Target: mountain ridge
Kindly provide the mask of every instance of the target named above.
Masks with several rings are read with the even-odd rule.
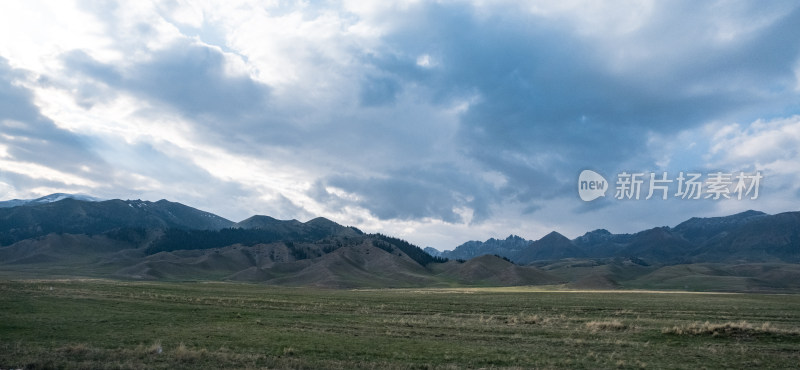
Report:
[[[254,216],[236,223],[204,211],[169,201],[115,200],[92,202],[66,198],[44,204],[29,204],[0,209],[0,273],[13,271],[58,276],[109,277],[140,280],[238,280],[280,285],[305,285],[333,288],[449,286],[455,284],[470,284],[459,271],[464,267],[510,277],[504,282],[525,285],[558,280],[533,267],[475,261],[466,266],[455,261],[442,268],[447,260],[431,256],[418,247],[401,239],[379,234],[366,234],[354,227],[343,226],[322,216],[306,221],[280,220],[267,216]],[[495,280],[483,278],[475,284],[489,284]]]
[[[379,234],[372,234],[319,217],[303,222],[258,215],[236,222],[178,203],[162,200],[154,202],[135,200],[84,201],[57,195],[50,201],[0,208],[0,274],[26,274],[36,276],[112,277],[122,279],[209,280],[237,280],[279,285],[305,285],[333,288],[377,287],[474,286],[562,284],[573,287],[599,289],[650,288],[789,291],[800,290],[800,284],[793,281],[800,273],[800,211],[770,215],[753,210],[723,217],[691,218],[673,227],[657,227],[631,234],[614,234],[604,229],[593,230],[571,240],[554,231],[533,242],[512,234],[508,238],[466,242],[454,251],[431,253],[401,239]],[[467,257],[458,259],[456,251]]]
[[[771,215],[759,211],[750,210],[727,216],[700,218],[695,216],[673,227],[657,227],[630,234],[613,234],[604,229],[597,229],[571,240],[554,231],[537,240],[526,240],[513,235],[504,240],[490,238],[486,242],[472,241],[464,243],[453,250],[441,252],[440,256],[467,260],[483,255],[499,255],[521,264],[568,258],[635,258],[658,264],[743,262],[782,262],[795,263],[800,262],[800,232],[794,231],[800,229],[800,212],[787,212]],[[782,235],[777,240],[769,235]]]

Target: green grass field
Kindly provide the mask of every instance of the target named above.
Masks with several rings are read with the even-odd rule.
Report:
[[[563,291],[556,288],[484,288],[381,290],[320,290],[231,283],[149,283],[96,280],[0,280],[0,368],[410,368],[691,368],[796,367],[800,362],[800,295],[774,295],[641,292],[595,292]]]

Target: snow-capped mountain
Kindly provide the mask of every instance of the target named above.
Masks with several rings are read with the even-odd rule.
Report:
[[[0,201],[0,208],[7,208],[25,205],[30,205],[50,203],[56,202],[65,199],[69,198],[77,200],[95,202],[104,200],[89,195],[83,194],[54,193],[46,196],[34,199],[16,199],[5,201]]]

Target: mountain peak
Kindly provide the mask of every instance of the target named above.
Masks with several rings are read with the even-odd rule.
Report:
[[[54,193],[49,195],[35,199],[30,202],[35,203],[49,203],[54,202],[65,199],[72,199],[86,201],[101,201],[101,199],[86,194],[76,193],[78,194],[62,193]]]
[[[527,247],[530,242],[516,235],[511,234],[505,239],[490,238],[484,242],[478,241],[469,241],[462,244],[451,251],[442,251],[441,256],[452,259],[462,259],[466,260],[483,255],[498,255],[509,256],[517,253],[521,250]]]
[[[554,241],[561,241],[565,240],[565,241],[569,242],[569,239],[556,231],[552,231],[540,239],[540,241],[549,241],[547,242]]]
[[[553,231],[536,241],[531,242],[529,246],[514,257],[513,260],[518,263],[525,264],[535,261],[542,260],[555,260],[573,256],[582,257],[584,253],[574,245],[570,239],[555,231]]]
[[[271,225],[283,222],[279,220],[269,216],[261,215],[254,215],[250,217],[237,223],[236,226],[242,228],[256,228],[267,225]]]
[[[423,251],[434,257],[440,257],[442,254],[442,252],[437,249],[428,246],[423,249]]]
[[[731,216],[728,217],[737,218],[747,218],[757,216],[761,216],[768,215],[765,213],[760,211],[752,210],[748,210]]]
[[[682,235],[689,240],[698,241],[708,235],[746,223],[754,219],[767,216],[767,214],[759,211],[749,210],[736,214],[727,216],[702,218],[694,217],[677,225],[673,230]]]
[[[305,223],[305,224],[310,225],[323,226],[341,226],[341,225],[324,217],[317,217],[315,218],[310,220],[306,222]]]
[[[344,226],[335,222],[324,217],[318,217],[308,221],[303,224],[311,229],[316,230],[316,232],[327,233],[332,235],[335,234],[350,235],[352,236],[362,234],[361,231],[354,227],[350,227]]]
[[[608,230],[604,229],[598,229],[585,233],[584,235],[599,235],[597,236],[604,235],[602,236],[609,235],[613,235]]]

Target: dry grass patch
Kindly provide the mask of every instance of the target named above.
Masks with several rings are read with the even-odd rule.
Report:
[[[628,325],[624,324],[624,323],[617,319],[612,320],[598,321],[591,321],[586,323],[585,325],[591,332],[608,331],[622,331],[628,329]]]
[[[207,352],[205,349],[197,350],[192,349],[188,348],[185,344],[181,342],[175,350],[173,354],[176,359],[180,361],[186,362],[195,361],[199,359]]]
[[[760,325],[751,324],[745,321],[720,323],[711,323],[707,321],[703,323],[697,322],[688,325],[671,327],[662,329],[662,333],[676,335],[701,336],[724,337],[741,338],[763,336],[795,336],[800,335],[800,331],[794,330],[789,330],[776,327],[767,322]]]
[[[506,316],[498,315],[480,315],[477,319],[478,324],[491,325],[505,324],[511,326],[532,325],[545,326],[553,324],[557,322],[566,320],[566,318],[563,314],[558,316],[547,316],[536,314],[531,314],[522,312],[518,314]]]
[[[515,325],[533,325],[540,324],[544,323],[545,319],[539,315],[535,314],[529,314],[519,313],[521,314],[506,317],[505,322],[506,324],[514,326]]]
[[[155,341],[155,342],[144,350],[148,354],[155,354],[155,355],[163,353],[163,349],[160,341]]]

